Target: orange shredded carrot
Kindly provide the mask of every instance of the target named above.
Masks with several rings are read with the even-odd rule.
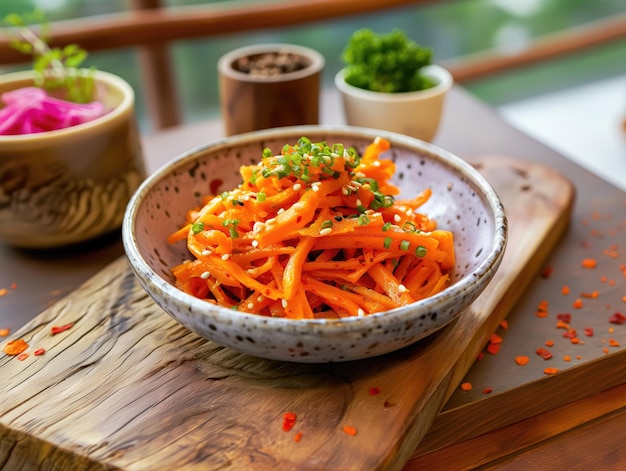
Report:
[[[380,156],[390,148],[390,141],[377,137],[359,157],[355,149],[338,144],[314,143],[303,136],[296,144],[284,146],[278,155],[266,148],[259,163],[240,167],[242,183],[230,191],[204,197],[202,207],[190,208],[180,229],[169,235],[168,243],[185,243],[193,259],[172,268],[177,287],[191,295],[229,308],[261,315],[299,319],[326,317],[362,316],[395,308],[434,295],[451,284],[450,270],[455,266],[454,236],[451,232],[437,228],[437,223],[418,210],[433,194],[428,187],[413,199],[395,199],[400,190],[390,180],[395,172],[395,163]]]

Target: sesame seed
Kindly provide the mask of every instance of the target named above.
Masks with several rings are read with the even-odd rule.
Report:
[[[259,243],[257,240],[252,240],[251,244],[254,248],[258,247]]]
[[[303,186],[299,183],[297,183],[293,185],[293,190],[296,191],[300,191],[302,187]]]
[[[247,308],[251,310],[252,309],[254,308],[254,303],[251,302],[247,304]]]
[[[207,249],[206,249],[201,252],[202,257],[203,256],[209,256],[211,253],[211,251]]]
[[[398,290],[402,293],[406,292],[407,290],[407,289],[403,284],[399,284],[398,286]]]
[[[254,233],[258,233],[264,230],[265,228],[265,223],[258,221],[254,223],[253,227],[253,231]]]
[[[318,182],[316,182],[311,185],[311,189],[315,192],[318,192],[320,189],[320,183]]]
[[[401,221],[401,217],[397,214],[394,214],[394,222],[399,223]]]
[[[257,298],[258,303],[259,302],[261,302],[266,298],[263,295],[259,295]]]
[[[282,307],[285,308],[287,307],[288,303],[286,299],[282,299],[281,302]]]
[[[328,235],[332,233],[332,228],[329,227],[327,228],[322,229],[319,231],[320,235],[324,236]]]
[[[349,191],[347,187],[343,187],[342,186],[341,191],[344,196],[347,196],[349,192]]]
[[[304,208],[304,204],[301,202],[297,202],[292,205],[292,209],[299,210]]]
[[[357,314],[359,315],[357,316],[363,317],[365,314],[364,310],[362,308],[358,308]]]
[[[375,161],[371,164],[376,167],[380,167],[381,164],[380,161]]]
[[[277,212],[277,214],[281,214],[286,210],[283,208],[279,208]]]
[[[221,256],[221,259],[225,261],[229,259],[230,258],[230,254],[226,253]]]
[[[205,280],[209,278],[210,276],[210,272],[208,271],[203,272],[200,276],[200,278],[204,279]]]
[[[361,206],[362,204],[361,200],[357,198],[356,200],[356,204],[357,206]]]
[[[275,222],[276,218],[270,218],[268,219],[267,219],[265,223],[268,224],[273,224]]]

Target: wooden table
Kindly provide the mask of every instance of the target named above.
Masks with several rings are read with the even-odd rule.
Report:
[[[589,363],[588,367],[570,375],[573,380],[585,382],[585,375],[602,368],[604,372],[593,380],[595,384],[584,392],[549,390],[544,393],[561,396],[539,409],[536,415],[526,413],[517,420],[498,419],[493,426],[484,425],[485,433],[475,436],[469,434],[460,441],[460,432],[447,441],[438,432],[438,427],[454,425],[458,410],[462,411],[469,399],[463,392],[453,395],[433,427],[433,436],[427,435],[405,469],[483,469],[621,469],[626,469],[626,448],[622,445],[626,426],[626,370],[617,366],[623,358],[621,352]],[[604,206],[626,208],[626,197],[623,192],[595,177],[558,154],[507,125],[495,112],[474,99],[461,89],[455,88],[450,95],[441,130],[435,143],[471,162],[486,157],[504,157],[539,163],[555,168],[570,180],[577,188],[577,200],[572,217],[572,226],[545,266],[561,265],[580,249],[585,218],[594,218],[594,210],[601,217]],[[0,289],[6,288],[6,294],[0,298],[0,327],[16,331],[47,307],[71,292],[80,284],[123,254],[119,233],[71,249],[61,250],[28,251],[0,245]],[[195,124],[143,137],[149,172],[153,171],[177,155],[222,136],[220,122]],[[492,355],[487,361],[477,362],[466,379],[482,390],[481,382],[491,382],[486,386],[496,386],[497,380],[493,372],[500,368],[498,355]],[[521,319],[536,307],[537,299],[548,289],[555,292],[557,280],[545,287],[532,286],[528,296],[517,303],[510,315],[511,320]],[[323,122],[331,124],[343,122],[334,94],[326,93],[322,105]],[[626,221],[614,225],[622,234],[620,247],[615,247],[616,255],[625,263]],[[621,296],[626,295],[626,268],[625,273],[613,275]],[[529,379],[529,387],[524,392],[532,401],[544,394],[540,386],[533,387]],[[492,411],[483,410],[479,421],[488,422]],[[472,400],[471,408],[481,411],[480,400]],[[611,309],[624,312],[626,307],[614,304]],[[506,345],[514,345],[515,336],[512,332]]]

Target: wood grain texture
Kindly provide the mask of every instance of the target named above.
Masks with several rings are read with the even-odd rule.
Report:
[[[571,185],[555,171],[539,165],[499,158],[482,161],[480,168],[502,197],[511,223],[510,243],[500,270],[485,293],[454,323],[421,342],[397,352],[377,358],[341,364],[305,365],[263,360],[238,353],[203,340],[181,327],[154,305],[137,283],[123,257],[25,326],[13,338],[22,337],[29,343],[31,356],[22,362],[7,356],[0,357],[0,437],[0,469],[59,469],[71,461],[73,469],[159,470],[164,469],[320,469],[329,470],[400,469],[408,460],[444,403],[459,384],[490,335],[518,297],[567,226],[573,195]],[[297,413],[297,425],[288,433],[281,429],[284,412]],[[74,322],[73,328],[52,337],[49,327]],[[344,425],[356,428],[356,437],[343,432]],[[38,347],[47,349],[43,356],[31,355]],[[380,388],[380,394],[370,395],[370,387]],[[293,439],[297,431],[303,434],[299,443]]]

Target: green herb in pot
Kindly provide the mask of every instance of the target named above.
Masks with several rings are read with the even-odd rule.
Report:
[[[354,32],[342,54],[342,58],[346,66],[345,81],[352,86],[373,91],[391,93],[417,91],[426,89],[436,85],[433,81],[421,74],[421,68],[431,64],[432,58],[432,49],[419,45],[407,37],[402,30],[396,29],[386,34],[378,34],[369,29],[361,29]]]

